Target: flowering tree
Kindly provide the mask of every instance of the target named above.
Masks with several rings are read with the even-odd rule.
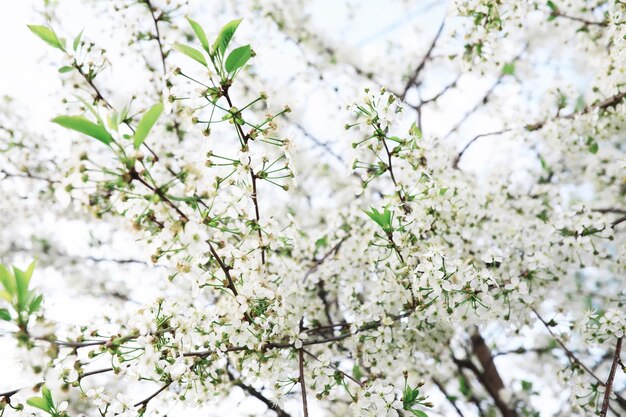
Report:
[[[93,23],[74,33],[67,26],[78,26],[61,3],[45,2],[43,21],[28,26],[60,73],[62,103],[46,134],[30,133],[23,104],[6,98],[0,121],[3,206],[0,279],[0,316],[5,336],[14,337],[21,356],[23,385],[2,376],[0,415],[102,416],[187,415],[199,406],[204,415],[227,398],[242,405],[241,394],[254,399],[245,415],[468,416],[621,415],[626,414],[626,386],[620,354],[625,329],[626,167],[624,132],[626,3],[617,0],[569,1],[462,0],[419,5],[416,26],[386,42],[382,54],[363,46],[361,56],[315,25],[316,8],[304,1],[202,2],[123,0],[82,4]],[[54,317],[54,288],[73,294],[64,302],[75,316],[71,324]],[[66,233],[74,227],[91,236],[84,250],[72,254]],[[358,2],[333,5],[346,22],[359,23]],[[72,304],[79,295],[98,307],[93,315]],[[415,4],[399,0],[384,3],[402,13],[413,11]],[[56,277],[49,284],[37,277]],[[28,258],[38,261],[18,268]]]

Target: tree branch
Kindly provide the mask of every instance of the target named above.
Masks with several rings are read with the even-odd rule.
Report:
[[[612,389],[615,376],[618,364],[622,360],[620,360],[623,337],[617,339],[614,356],[609,375],[605,384],[605,390],[604,397],[600,414],[600,417],[606,417],[609,406],[610,398],[612,393]]]
[[[429,48],[426,53],[413,72],[409,77],[401,94],[400,95],[400,99],[404,101],[408,92],[413,85],[418,81],[418,78],[423,69],[430,58],[433,51],[441,34],[442,34],[445,23],[445,17],[440,25],[436,34]]]

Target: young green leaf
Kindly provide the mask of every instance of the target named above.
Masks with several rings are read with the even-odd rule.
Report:
[[[54,31],[50,28],[45,26],[37,25],[27,25],[31,32],[38,36],[41,39],[53,47],[57,48],[61,50],[64,50],[63,44],[59,39]]]
[[[16,290],[15,280],[13,276],[8,269],[7,269],[2,265],[0,265],[0,282],[3,286],[7,294],[11,296],[15,294]],[[9,297],[8,301],[10,301],[10,297]]]
[[[413,122],[409,130],[409,134],[413,135],[414,136],[419,139],[423,138],[422,137],[422,132],[415,122]]]
[[[410,411],[417,417],[428,417],[428,416],[425,412],[418,410],[414,409]]]
[[[0,320],[9,321],[11,321],[11,316],[8,310],[6,309],[0,309]]]
[[[51,408],[55,405],[54,404],[50,390],[44,385],[43,387],[42,385],[42,395],[43,399],[45,399],[49,406],[49,408]]]
[[[181,44],[177,43],[173,45],[175,49],[200,63],[201,64],[206,67],[207,63],[205,58],[203,54],[195,48]]]
[[[393,233],[392,220],[392,212],[385,207],[382,213],[372,207],[370,212],[364,211],[368,216],[382,228],[385,233]]]
[[[555,3],[553,1],[549,0],[547,2],[547,6],[550,8],[553,13],[557,13],[559,10]]]
[[[82,116],[59,116],[51,120],[55,123],[61,125],[61,126],[84,134],[92,137],[107,145],[109,145],[113,139],[107,130],[101,125],[92,122]]]
[[[144,115],[137,126],[133,138],[135,150],[139,148],[156,122],[162,112],[164,107],[162,103],[157,103],[150,108]]]
[[[513,62],[508,63],[504,64],[502,71],[502,74],[505,75],[514,75],[515,71],[515,63]]]
[[[224,25],[214,43],[212,47],[213,49],[213,54],[219,53],[223,56],[242,19],[238,19],[230,22]]]
[[[27,404],[31,406],[42,410],[50,414],[51,408],[48,404],[48,403],[44,398],[38,397],[32,397],[27,399]]]
[[[597,153],[599,149],[599,145],[595,138],[588,136],[586,142],[586,144],[590,153],[594,154],[598,154]]]
[[[28,287],[31,279],[35,264],[34,260],[25,271],[20,270],[19,268],[13,267],[13,269],[17,291],[17,295],[18,307],[19,311],[23,311],[27,306],[29,295]]]
[[[79,96],[75,96],[96,119],[97,120],[97,124],[102,125],[104,125],[103,121],[95,107],[83,98]]]
[[[73,43],[73,49],[75,52],[78,48],[84,29],[74,38]]]
[[[187,18],[187,19],[193,30],[196,36],[200,42],[203,48],[206,52],[210,54],[211,51],[209,45],[206,35],[202,27],[195,21],[188,17]]]
[[[38,295],[33,298],[30,302],[28,308],[28,313],[31,314],[36,313],[40,308],[43,300],[43,296],[42,295]]]
[[[59,68],[58,72],[61,73],[66,73],[71,71],[75,68],[71,66],[63,66]]]
[[[228,56],[225,62],[225,68],[228,73],[233,73],[240,68],[244,66],[251,57],[252,51],[249,44],[241,47],[234,49]]]

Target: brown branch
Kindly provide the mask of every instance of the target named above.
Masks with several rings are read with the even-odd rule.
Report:
[[[557,114],[554,118],[523,126],[523,129],[530,131],[534,131],[542,129],[550,120],[567,119],[573,119],[575,116],[588,113],[595,109],[605,110],[618,104],[626,97],[626,91],[615,95],[597,103],[593,104],[578,112],[568,114],[564,116]],[[469,146],[470,146],[478,139],[485,136],[491,136],[501,134],[515,130],[521,129],[521,127],[509,128],[489,133],[481,134],[469,141],[457,156],[452,166],[458,170],[458,165],[461,158]],[[622,222],[626,221],[626,215],[612,222],[612,227],[614,227]],[[484,101],[494,87],[498,85],[501,79],[500,78],[483,99]],[[447,137],[461,125],[457,124],[444,138]],[[472,113],[477,110],[480,106],[477,105],[472,111]],[[463,122],[466,118],[464,116]]]
[[[443,137],[443,139],[447,139],[463,125],[468,118],[476,112],[489,101],[492,95],[496,89],[502,82],[507,74],[502,72],[491,86],[485,93],[479,101],[470,110],[466,112],[460,120],[455,124],[451,130],[446,133]],[[513,63],[519,60],[528,48],[528,43],[522,49],[512,60]]]
[[[455,397],[449,395],[444,386],[438,379],[434,378],[433,377],[433,381],[435,384],[444,395],[450,404],[452,405],[459,417],[465,417],[464,415],[456,403]]]
[[[266,262],[265,253],[265,248],[263,244],[262,233],[260,226],[260,214],[257,191],[257,187],[256,183],[257,177],[251,166],[250,168],[250,173],[253,190],[251,197],[254,207],[255,216],[257,232],[261,249],[261,263],[263,266]],[[234,123],[242,141],[242,149],[248,146],[249,135],[245,134],[242,128],[238,123]],[[227,102],[231,109],[234,107],[230,96],[228,87],[222,87],[223,96],[226,98]]]
[[[15,395],[21,391],[26,389],[35,388],[45,383],[42,381],[32,386],[15,389],[5,392],[0,393],[0,402],[2,399],[7,401],[14,395]],[[79,376],[79,380],[90,376],[109,372],[114,370],[112,368],[106,368],[98,370],[87,372]]]
[[[1,393],[0,394],[0,398],[2,398],[4,400],[9,400],[12,396],[16,394],[20,391],[27,388],[19,388],[17,389],[13,389],[13,390]]]
[[[587,26],[594,26],[607,27],[608,23],[605,21],[596,21],[590,20],[583,18],[566,14],[557,9],[558,10],[553,10],[550,14],[550,18],[562,18],[582,23]]]
[[[430,46],[426,53],[413,72],[409,77],[401,94],[400,95],[400,99],[404,101],[408,92],[413,85],[415,85],[421,72],[430,58],[433,51],[441,34],[442,34],[445,23],[445,17],[440,25],[436,34]]]
[[[239,295],[235,285],[233,280],[230,274],[230,267],[224,264],[223,260],[221,258],[214,248],[211,242],[207,240],[211,254],[217,262],[220,268],[224,273],[227,280],[227,285],[228,287],[235,297]]]
[[[305,137],[309,139],[317,146],[321,148],[340,163],[345,166],[345,159],[340,155],[335,152],[327,143],[322,141],[314,136],[299,123],[294,121],[286,116],[282,116],[289,122],[300,131]]]
[[[343,244],[350,236],[346,235],[338,242],[327,252],[321,258],[313,260],[313,264],[306,272],[302,281],[304,283],[311,274],[316,271],[318,267],[324,263],[331,255],[336,255]]]
[[[105,368],[97,370],[86,372],[79,376],[79,380],[90,376],[99,374],[106,373],[110,372],[114,370],[113,368]]]
[[[241,380],[237,380],[232,373],[228,370],[228,375],[233,384],[241,389],[246,392],[253,397],[264,403],[269,409],[275,412],[278,417],[290,417],[292,416],[288,413],[277,404],[273,402],[265,396],[260,392],[251,386],[243,383]]]
[[[147,407],[148,403],[164,391],[171,385],[173,381],[169,381],[164,385],[152,394],[146,398],[134,404],[134,407],[139,408],[143,408]]]
[[[614,228],[618,225],[626,221],[626,215],[624,215],[615,220],[611,223],[611,227]]]
[[[394,185],[394,190],[400,200],[402,204],[403,211],[407,214],[411,212],[411,210],[409,206],[405,196],[400,190],[393,170],[392,157],[392,153],[389,148],[386,142],[386,136],[384,132],[379,123],[374,124],[375,132],[375,136],[382,142],[387,158],[387,170],[389,173],[392,181]]]
[[[504,74],[501,74],[497,79],[477,103],[477,104],[464,114],[460,120],[453,126],[451,130],[446,133],[443,137],[443,139],[447,139],[449,137],[461,127],[469,117],[477,111],[484,105],[486,104],[495,90],[501,83],[504,77]]]
[[[15,178],[21,178],[37,180],[44,181],[48,183],[49,184],[53,184],[60,183],[60,181],[52,179],[31,174],[31,173],[27,171],[28,172],[18,174],[9,172],[4,169],[0,169],[0,173],[4,174],[4,178],[14,177]]]
[[[436,101],[447,92],[456,86],[461,76],[457,76],[455,80],[444,87],[440,91],[430,98],[423,100],[422,99],[418,105],[409,105],[412,109],[418,110],[425,105]]]
[[[473,353],[478,359],[483,370],[481,373],[470,360],[468,368],[474,372],[481,383],[485,388],[504,417],[518,417],[517,412],[509,407],[501,398],[500,393],[504,388],[504,384],[496,367],[490,350],[480,333],[476,330],[471,336],[471,341]]]
[[[298,352],[299,364],[299,382],[301,387],[302,401],[303,411],[304,417],[308,417],[308,408],[306,390],[306,383],[304,373],[304,350],[300,348]]]
[[[590,211],[592,211],[604,214],[609,213],[625,214],[626,216],[626,209],[612,208],[601,208],[597,209],[593,209]]]
[[[329,363],[328,367],[338,372],[344,376],[345,377],[359,385],[361,388],[365,388],[364,387],[363,383],[362,383],[333,364]],[[310,356],[312,357],[319,362],[321,362],[321,360],[315,355],[305,349],[300,349],[305,353]]]
[[[552,351],[554,348],[549,346],[541,348],[529,348],[527,349],[522,347],[515,349],[496,352],[492,354],[494,358],[499,356],[512,355],[520,355],[532,353],[535,353],[539,355],[542,355]]]
[[[159,19],[155,16],[153,7],[150,0],[145,0],[145,3],[149,10],[154,24],[156,33],[155,40],[157,41],[159,49],[161,60],[163,72],[164,76],[166,73],[166,59],[163,47],[158,23]]]
[[[609,403],[612,391],[613,384],[618,364],[621,360],[620,360],[623,337],[617,339],[614,356],[609,375],[605,384],[605,390],[604,397],[600,414],[600,417],[606,417],[609,406]]]
[[[589,374],[592,377],[602,386],[606,386],[606,383],[599,378],[595,373],[579,360],[573,352],[565,346],[565,345],[555,334],[552,330],[550,325],[540,316],[536,309],[532,308],[533,312],[548,331],[552,337],[563,350],[570,363],[579,367]],[[622,409],[626,410],[626,399],[615,393],[617,400],[617,402]]]
[[[80,66],[75,60],[73,65],[79,73],[92,89],[94,91],[96,98],[95,96],[96,101],[102,101],[109,110],[113,108],[109,101],[106,100],[98,88],[93,81],[92,77],[89,77],[83,70],[81,64]]]
[[[480,138],[498,135],[509,132],[513,129],[510,128],[504,129],[492,132],[480,134],[476,136],[467,143],[457,155],[453,163],[453,168],[457,170],[461,159],[469,147]]]
[[[621,92],[605,99],[601,101],[594,103],[577,112],[574,112],[567,115],[563,116],[559,114],[551,119],[544,120],[533,124],[529,124],[523,127],[529,131],[534,131],[538,130],[542,128],[550,121],[561,119],[572,119],[579,115],[587,114],[588,113],[595,109],[606,110],[609,108],[614,107],[623,101],[626,96],[626,92]]]

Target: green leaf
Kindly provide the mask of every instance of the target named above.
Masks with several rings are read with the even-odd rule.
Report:
[[[582,111],[585,107],[585,103],[584,98],[583,96],[579,96],[576,101],[575,106],[573,111],[576,113]]]
[[[183,44],[176,43],[174,46],[175,49],[200,63],[201,64],[206,67],[207,63],[205,58],[201,52],[194,48]]]
[[[80,43],[84,29],[74,38],[73,43],[73,50],[76,51]]]
[[[150,108],[144,115],[137,126],[133,138],[135,150],[139,148],[144,141],[150,131],[162,112],[164,107],[162,103],[157,103]]]
[[[203,48],[206,52],[210,54],[211,52],[207,38],[205,33],[201,26],[195,21],[188,17],[187,18],[187,19],[193,30],[196,36],[200,42]]]
[[[557,13],[559,9],[558,8],[554,2],[550,0],[547,1],[547,6],[551,9],[552,13]]]
[[[375,208],[371,208],[371,212],[364,212],[386,232],[384,233],[393,233],[392,222],[392,212],[386,208],[384,208],[382,213]]]
[[[316,240],[315,244],[315,248],[318,249],[324,247],[326,247],[328,244],[328,238],[327,236],[323,236],[323,237]]]
[[[71,66],[63,66],[59,68],[58,72],[61,73],[66,73],[71,71],[75,68]]]
[[[54,31],[50,28],[45,26],[37,25],[26,25],[30,30],[41,39],[50,45],[61,50],[64,50],[62,43],[59,39]]]
[[[50,390],[44,385],[43,387],[42,385],[42,395],[50,407],[51,409],[54,405],[54,404]]]
[[[17,287],[17,301],[18,311],[23,311],[26,305],[28,297],[28,284],[27,279],[23,271],[19,270],[18,268],[14,267],[14,273],[16,281]]]
[[[4,266],[0,264],[0,281],[8,294],[11,296],[15,294],[16,290],[15,280],[12,274]],[[9,299],[6,301],[10,301],[10,297]]]
[[[13,295],[6,291],[7,290],[3,290],[1,291],[0,292],[0,297],[10,303],[14,302],[13,301]]]
[[[245,65],[251,57],[252,51],[249,44],[241,47],[234,49],[228,56],[225,62],[225,68],[228,73],[233,73]]]
[[[120,116],[118,112],[112,112],[108,114],[107,119],[107,124],[108,128],[116,132],[119,128],[120,120]]]
[[[61,126],[84,134],[92,137],[107,145],[109,145],[113,139],[107,130],[101,125],[92,122],[82,116],[59,116],[51,120],[55,123],[61,125]]]
[[[409,387],[407,387],[404,392],[403,399],[404,408],[408,410],[409,409],[415,404],[416,400],[419,395],[419,391],[417,388],[413,389]]]
[[[417,417],[428,417],[428,415],[424,412],[420,410],[419,410],[414,409],[410,411]]]
[[[409,134],[410,134],[414,136],[419,139],[422,138],[422,133],[421,129],[417,126],[415,122],[413,122],[409,130]]]
[[[40,309],[43,299],[43,295],[39,295],[35,297],[30,301],[28,310],[29,314],[32,314],[36,312]]]
[[[513,75],[515,72],[515,63],[513,62],[509,62],[511,63],[506,63],[503,67],[502,74],[505,75]]]
[[[459,378],[459,388],[460,392],[466,397],[470,397],[469,396],[471,393],[471,389],[465,377],[461,376]]]
[[[586,142],[586,144],[590,153],[594,154],[598,154],[597,153],[599,149],[599,145],[598,143],[593,137],[589,136],[588,135]]]
[[[27,404],[33,407],[38,408],[49,413],[50,413],[51,409],[47,402],[44,398],[38,397],[32,397],[26,400]]]
[[[213,49],[213,54],[218,53],[223,56],[234,34],[242,20],[243,19],[238,19],[230,22],[224,25],[214,43],[212,47]]]
[[[23,271],[16,267],[13,267],[13,269],[17,291],[18,310],[23,311],[27,306],[29,298],[29,293],[28,289],[29,285],[35,265],[35,261],[33,261],[25,271]]]
[[[0,320],[9,321],[11,321],[11,316],[8,310],[6,309],[0,309]]]

